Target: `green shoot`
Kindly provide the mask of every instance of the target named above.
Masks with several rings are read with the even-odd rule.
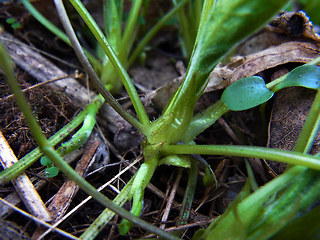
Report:
[[[6,23],[10,24],[13,29],[17,29],[21,27],[21,24],[20,23],[15,20],[17,19],[15,19],[11,17],[12,18],[7,18],[6,21]]]

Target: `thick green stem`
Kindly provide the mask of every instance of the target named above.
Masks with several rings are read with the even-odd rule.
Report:
[[[56,150],[59,155],[64,156],[69,153],[81,147],[87,140],[89,138],[96,123],[96,115],[99,109],[102,105],[104,101],[103,97],[100,95],[92,102],[95,104],[92,104],[88,105],[88,111],[84,119],[82,126],[71,138],[71,139],[66,142],[62,143],[60,147]],[[50,162],[46,156],[45,156],[41,158],[41,163],[46,162],[44,163]]]
[[[194,107],[196,102],[203,92],[208,82],[208,77],[210,73],[223,56],[229,52],[239,41],[241,41],[251,33],[266,23],[288,0],[258,1],[242,0],[236,1],[232,0],[216,1],[204,1],[204,5],[197,36],[190,62],[183,82],[172,98],[161,117],[152,123],[150,143],[155,143],[163,141],[170,144],[179,141],[183,137],[192,118]]]
[[[320,163],[319,158],[314,156],[297,152],[292,152],[281,150],[262,147],[242,146],[216,145],[164,145],[160,152],[166,155],[175,154],[193,154],[216,155],[234,156],[243,157],[250,157],[264,159],[281,162],[308,167],[316,170],[320,170]]]
[[[158,164],[158,158],[157,156],[153,156],[151,157],[145,157],[145,161],[140,167],[138,171],[135,175],[134,181],[133,181],[131,189],[131,195],[133,199],[131,213],[136,216],[140,216],[142,210],[144,193],[146,187],[150,181]],[[121,223],[119,227],[120,229],[120,233],[122,234],[126,234],[130,229],[133,225],[133,222],[129,220],[125,219]]]

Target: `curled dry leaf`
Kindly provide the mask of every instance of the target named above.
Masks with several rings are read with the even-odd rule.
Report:
[[[274,26],[276,31],[278,30],[280,33],[284,33],[293,36],[297,37],[301,37],[309,39],[312,39],[319,42],[320,40],[320,39],[319,35],[314,32],[314,28],[312,24],[309,19],[303,11],[299,11],[297,12],[288,12],[282,13],[279,17],[275,18],[273,22],[271,22],[271,26]]]

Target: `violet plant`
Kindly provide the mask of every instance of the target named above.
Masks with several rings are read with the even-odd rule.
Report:
[[[197,173],[191,171],[197,168],[199,159],[195,155],[219,155],[262,158],[296,165],[252,194],[247,186],[224,214],[210,225],[208,229],[197,232],[193,239],[223,239],[227,236],[242,239],[267,239],[286,227],[287,222],[295,221],[296,217],[317,201],[319,197],[319,174],[320,166],[319,157],[308,154],[320,122],[319,91],[305,126],[294,151],[286,151],[262,147],[211,145],[196,145],[193,139],[228,111],[241,111],[257,106],[269,100],[275,92],[290,86],[304,87],[319,90],[320,72],[318,66],[319,58],[311,63],[297,68],[288,74],[268,84],[261,77],[252,77],[241,79],[230,86],[224,91],[221,100],[206,109],[200,114],[194,114],[195,104],[203,92],[208,82],[208,76],[221,59],[241,41],[268,22],[288,1],[263,0],[259,1],[245,0],[204,1],[197,35],[184,80],[158,119],[151,122],[123,65],[107,39],[79,0],[69,0],[82,17],[95,37],[117,73],[127,91],[136,112],[137,118],[127,113],[116,101],[105,87],[91,66],[73,30],[61,0],[55,0],[59,15],[70,41],[90,79],[103,98],[126,120],[141,132],[145,137],[143,144],[144,162],[130,181],[130,185],[120,192],[116,200],[116,204],[101,194],[71,169],[52,148],[50,143],[44,138],[27,106],[23,104],[23,100],[12,74],[12,67],[3,50],[0,65],[5,73],[21,107],[25,113],[30,127],[40,148],[56,166],[85,191],[107,208],[101,218],[111,219],[115,212],[124,218],[120,226],[120,231],[123,235],[135,224],[166,239],[178,239],[175,235],[167,233],[139,219],[143,204],[144,191],[158,165],[165,164],[190,168],[190,185],[195,182]],[[96,236],[98,227],[106,223],[93,224],[80,238],[92,239]],[[204,178],[206,184],[214,184],[214,177],[209,167]],[[118,206],[131,199],[133,202],[130,214]],[[284,197],[268,202],[269,198],[280,192]],[[302,196],[298,192],[305,192],[307,187],[313,190]],[[181,213],[181,220],[188,215],[186,211]],[[233,228],[234,224],[240,224],[240,231]],[[291,210],[280,212],[287,206],[292,206]],[[192,198],[192,188],[186,197]],[[299,200],[291,201],[298,194]],[[2,181],[5,176],[0,174]]]

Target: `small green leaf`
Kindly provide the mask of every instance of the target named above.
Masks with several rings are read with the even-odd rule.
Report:
[[[46,169],[45,171],[45,175],[50,178],[57,176],[59,172],[59,169],[56,167],[52,166],[52,167]]]
[[[296,68],[289,73],[285,79],[273,88],[272,89],[273,93],[284,88],[289,87],[297,86],[304,87],[312,89],[319,89],[320,85],[320,69],[318,66],[314,65],[303,65]]]
[[[48,157],[45,156],[41,158],[40,161],[41,165],[45,166],[50,167],[52,166],[52,162],[50,161]]]
[[[11,24],[16,23],[16,20],[13,18],[11,17],[6,19],[6,23]]]
[[[240,111],[252,108],[261,104],[267,101],[272,97],[274,93],[267,88],[264,81],[261,77],[254,76],[250,77],[244,78],[237,81],[231,85],[223,92],[222,96],[222,100],[231,110],[236,111]]]
[[[21,27],[21,24],[17,22],[15,23],[14,23],[10,26],[14,29],[17,29]]]

